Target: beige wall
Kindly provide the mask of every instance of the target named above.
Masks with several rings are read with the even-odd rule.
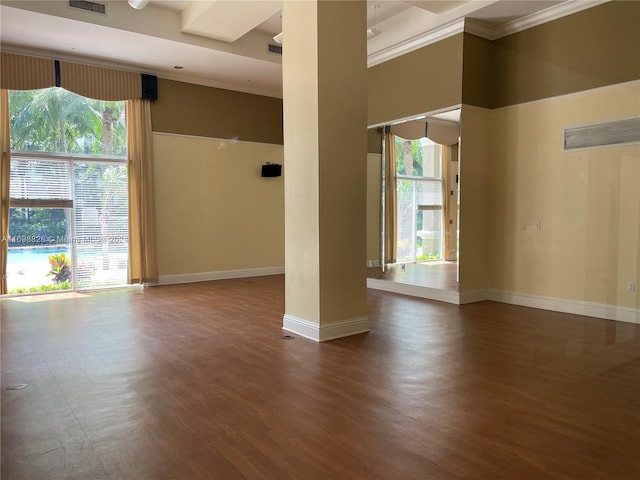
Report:
[[[153,131],[160,132],[267,143],[283,144],[282,123],[282,103],[281,99],[186,83],[158,78],[158,99],[151,104]]]
[[[493,107],[511,105],[633,80],[640,78],[640,1],[614,1],[496,40],[493,44],[493,60],[491,82],[493,86]]]
[[[462,92],[463,34],[459,34],[380,64],[368,69],[368,125],[374,125],[455,105],[461,104]]]
[[[446,203],[448,211],[449,224],[445,218],[445,235],[448,236],[448,251],[444,251],[445,259],[450,261],[457,260],[458,256],[457,242],[458,218],[458,184],[457,180],[459,173],[459,152],[458,145],[454,145],[451,149],[451,157],[449,160],[447,170],[447,194]]]
[[[640,233],[640,145],[597,148],[572,152],[562,151],[563,129],[567,127],[640,115],[640,82],[636,82],[495,110],[490,119],[494,127],[491,154],[491,206],[490,252],[493,260],[491,286],[500,290],[638,308],[638,293],[627,293],[627,281],[638,282]],[[533,229],[534,222],[541,222],[541,230]]]
[[[462,92],[462,103],[487,108],[492,108],[493,104],[493,86],[491,82],[494,68],[493,53],[494,46],[492,42],[465,32],[464,37],[463,53]]]
[[[382,152],[382,132],[381,127],[374,127],[367,130],[368,134],[367,145],[367,152],[381,154]]]
[[[463,105],[461,113],[460,131],[461,135],[459,168],[460,172],[459,264],[459,291],[469,291],[489,288],[490,246],[488,239],[490,212],[489,190],[491,149],[491,110],[471,106]]]
[[[279,145],[261,144],[162,134],[153,134],[155,203],[157,216],[158,260],[160,276],[265,267],[280,267],[284,265],[284,207],[283,178],[261,178],[261,165],[266,162],[283,163],[283,148]]]

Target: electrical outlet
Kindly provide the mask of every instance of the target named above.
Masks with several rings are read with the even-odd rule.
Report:
[[[635,282],[631,281],[633,282],[628,282],[627,287],[628,292],[635,292],[636,288],[636,286]]]
[[[541,223],[538,221],[534,223],[534,229],[536,230],[540,230],[541,228]]]

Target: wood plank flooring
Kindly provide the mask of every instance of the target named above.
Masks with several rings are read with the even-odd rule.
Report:
[[[487,302],[458,306],[373,291],[368,292],[372,332],[321,344],[298,338],[284,341],[281,329],[284,288],[283,276],[92,293],[82,297],[38,302],[0,301],[2,328],[1,480],[225,480],[248,479],[300,480],[519,479],[634,480],[640,478],[640,326]],[[6,390],[10,384],[29,383],[24,390]]]

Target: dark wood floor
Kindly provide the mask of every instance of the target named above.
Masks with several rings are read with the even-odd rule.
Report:
[[[369,293],[371,333],[319,344],[300,338],[282,340],[283,276],[276,276],[132,290],[109,291],[54,301],[23,302],[7,299],[0,301],[2,321],[2,480],[114,479],[167,480],[211,479],[342,480],[522,479],[631,480],[640,478],[640,326],[487,302],[458,306],[373,291]],[[10,384],[29,383],[24,390],[6,390]]]

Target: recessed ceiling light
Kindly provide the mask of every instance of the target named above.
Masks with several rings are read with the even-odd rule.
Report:
[[[179,70],[183,69],[183,67],[178,65],[177,65],[173,67],[174,69]]]

